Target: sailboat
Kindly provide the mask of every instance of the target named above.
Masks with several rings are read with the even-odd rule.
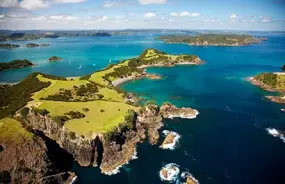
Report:
[[[110,58],[109,63],[112,61]]]
[[[82,65],[80,63],[79,69],[83,68],[82,67]]]

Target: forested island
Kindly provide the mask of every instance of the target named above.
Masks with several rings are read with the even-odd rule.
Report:
[[[12,44],[0,44],[0,48],[5,49],[12,49],[20,47],[20,45]]]
[[[63,58],[60,58],[56,56],[53,56],[48,59],[49,62],[53,62],[61,60]]]
[[[195,46],[240,46],[249,45],[254,43],[258,43],[267,38],[259,38],[248,35],[228,34],[199,34],[197,35],[173,35],[161,36],[156,39],[161,40],[162,40],[167,43],[180,43],[187,44]]]
[[[0,171],[2,181],[18,183],[40,182],[55,183],[62,183],[74,181],[76,176],[68,170],[75,159],[81,166],[89,166],[100,167],[103,174],[111,174],[119,167],[130,160],[136,151],[136,145],[146,139],[152,144],[157,144],[160,137],[158,130],[163,127],[162,119],[178,117],[183,118],[194,118],[198,115],[198,111],[190,108],[178,108],[166,102],[160,107],[153,101],[148,101],[142,106],[138,106],[136,102],[138,98],[134,95],[123,91],[116,86],[126,80],[137,79],[148,75],[145,70],[146,67],[169,67],[181,64],[198,65],[203,63],[200,58],[194,55],[172,55],[153,49],[146,49],[139,57],[122,61],[117,64],[110,64],[104,69],[83,77],[63,78],[40,73],[33,73],[16,85],[0,87],[0,144],[1,148]]]
[[[4,70],[13,69],[20,68],[29,67],[27,66],[32,66],[33,64],[32,62],[26,59],[22,60],[14,60],[10,62],[0,62],[0,72]]]
[[[273,92],[279,92],[280,94],[280,96],[266,96],[266,98],[274,102],[279,103],[285,103],[285,72],[278,72],[274,73],[262,73],[250,78],[251,83],[264,89],[265,90]]]

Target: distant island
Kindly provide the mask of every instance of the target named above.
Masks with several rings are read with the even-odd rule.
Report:
[[[261,41],[267,39],[265,38],[258,38],[248,35],[228,34],[199,34],[194,36],[192,35],[173,35],[161,36],[156,39],[161,40],[162,40],[167,43],[180,43],[187,44],[195,46],[243,46],[261,42]]]
[[[20,45],[12,44],[0,44],[0,48],[5,49],[12,49],[20,47]]]
[[[38,47],[46,47],[51,45],[47,44],[40,44],[30,43],[25,46],[29,48]]]
[[[159,107],[154,101],[148,101],[142,106],[137,105],[138,98],[134,94],[125,92],[116,86],[128,80],[137,79],[148,76],[144,68],[151,67],[171,67],[177,65],[199,65],[203,63],[199,57],[194,55],[172,55],[153,49],[147,49],[138,57],[121,61],[117,64],[110,64],[106,68],[86,76],[69,78],[58,77],[40,73],[33,73],[16,85],[0,87],[0,142],[3,149],[0,154],[6,159],[0,159],[0,165],[4,166],[5,175],[11,181],[42,180],[52,183],[55,179],[69,180],[75,180],[74,173],[68,171],[74,159],[82,166],[89,166],[100,167],[102,173],[110,175],[116,173],[117,169],[132,159],[136,151],[137,144],[146,139],[152,144],[158,144],[160,136],[158,130],[163,127],[163,118],[194,118],[198,115],[198,111],[190,108],[178,108],[171,104],[166,102]],[[16,145],[22,145],[20,154],[16,154]],[[175,140],[168,140],[169,145]]]
[[[279,103],[285,103],[285,72],[278,72],[274,73],[262,73],[250,78],[251,83],[264,89],[265,90],[272,92],[279,92],[280,94],[280,96],[266,96],[266,98],[274,102]]]
[[[23,60],[14,60],[10,62],[0,62],[0,72],[4,70],[12,69],[21,68],[22,68],[34,65],[30,61],[26,59]]]
[[[0,41],[20,40],[36,40],[42,38],[53,38],[66,37],[85,36],[105,37],[113,36],[112,35],[112,34],[108,32],[88,31],[54,31],[52,32],[44,32],[26,33],[14,33],[10,34],[8,33],[4,33],[0,34]]]
[[[60,58],[56,56],[53,56],[49,58],[48,61],[52,62],[61,60],[63,58]]]

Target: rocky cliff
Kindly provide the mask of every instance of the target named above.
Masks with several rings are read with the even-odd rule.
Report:
[[[161,111],[155,104],[144,106],[139,112],[138,111],[134,124],[133,130],[125,126],[119,126],[109,139],[107,139],[104,134],[93,134],[89,137],[85,137],[76,135],[72,139],[68,134],[68,130],[58,124],[47,115],[44,116],[30,111],[23,121],[25,126],[33,130],[38,135],[43,135],[57,142],[60,146],[62,148],[72,155],[75,160],[82,166],[99,166],[103,174],[113,174],[115,170],[132,159],[136,151],[136,147],[138,143],[144,140],[148,137],[149,142],[152,144],[157,144],[159,139],[159,130],[163,125],[163,117],[167,118],[171,116],[175,116],[176,113],[181,114],[181,112],[186,116],[195,114],[196,111],[192,109],[180,109],[171,105],[161,107]]]
[[[41,183],[45,184],[50,183],[59,184],[70,183],[75,175],[76,174],[67,171],[72,162],[72,156],[48,138],[35,135],[36,134],[29,133],[20,126],[20,123],[12,119],[8,122],[1,122],[0,152],[0,183]],[[5,129],[7,134],[1,131]],[[11,127],[16,129],[11,131]]]

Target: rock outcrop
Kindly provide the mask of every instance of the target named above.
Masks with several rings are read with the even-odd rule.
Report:
[[[60,58],[56,56],[53,56],[49,58],[48,61],[52,62],[61,60],[63,58]]]
[[[197,110],[189,108],[177,108],[177,107],[173,105],[168,103],[164,103],[161,107],[160,110],[160,114],[165,118],[171,118],[169,119],[176,118],[182,118],[191,119],[196,118],[196,116],[200,113]]]
[[[40,47],[46,47],[51,45],[47,44],[40,44],[30,43],[25,46],[29,48]]]

